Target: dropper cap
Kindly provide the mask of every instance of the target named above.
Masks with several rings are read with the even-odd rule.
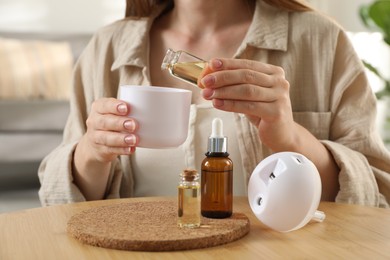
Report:
[[[208,140],[208,153],[227,153],[227,137],[223,135],[223,121],[219,118],[214,118],[212,122],[212,131],[210,136]]]

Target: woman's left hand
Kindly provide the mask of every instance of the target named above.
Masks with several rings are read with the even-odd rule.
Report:
[[[245,114],[248,118],[257,128],[261,141],[273,151],[285,150],[294,145],[296,130],[296,125],[293,119],[291,104],[289,93],[289,82],[285,79],[284,70],[280,67],[252,60],[236,59],[212,59],[204,70],[200,78],[199,85],[204,88],[202,94],[205,99],[212,100],[214,107],[221,110]]]

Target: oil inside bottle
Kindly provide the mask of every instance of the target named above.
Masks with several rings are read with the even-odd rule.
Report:
[[[198,181],[198,175],[196,171],[193,171],[196,173],[188,173],[184,172],[181,176],[182,178],[178,186],[178,218],[177,223],[179,227],[195,228],[200,226],[201,219],[200,214],[200,185]]]
[[[197,86],[197,82],[200,75],[205,66],[206,66],[207,62],[187,52],[183,51],[173,51],[172,49],[168,49],[161,66],[162,70],[168,69],[171,75],[175,77]]]
[[[193,84],[197,85],[198,78],[199,76],[206,64],[205,62],[182,62],[184,63],[179,63],[175,64],[169,69],[171,74],[182,79],[187,81]]]
[[[201,189],[203,192],[201,198],[201,215],[205,217],[212,218],[226,218],[232,216],[232,205],[233,199],[232,192],[233,188],[232,177],[233,171],[230,166],[232,164],[228,162],[229,167],[222,171],[218,171],[207,169],[207,167],[202,168],[202,180]],[[223,160],[224,158],[220,158]]]
[[[187,187],[179,187],[179,196],[183,200],[179,202],[178,217],[178,227],[200,227],[200,205],[199,186],[195,187]]]

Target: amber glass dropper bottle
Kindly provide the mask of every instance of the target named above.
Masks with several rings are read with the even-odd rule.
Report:
[[[212,132],[208,141],[208,150],[201,166],[201,212],[202,216],[210,218],[226,218],[231,216],[233,208],[233,163],[227,151],[227,138],[223,134],[223,121],[219,118],[215,118],[212,123]]]

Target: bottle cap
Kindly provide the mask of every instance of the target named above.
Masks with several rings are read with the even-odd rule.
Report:
[[[187,169],[183,170],[183,171],[181,175],[184,180],[189,181],[193,181],[197,179],[198,177],[198,172],[194,169]]]
[[[210,136],[208,140],[208,152],[211,153],[227,153],[227,137],[223,135],[223,121],[219,118],[214,118],[212,122],[212,131]]]

